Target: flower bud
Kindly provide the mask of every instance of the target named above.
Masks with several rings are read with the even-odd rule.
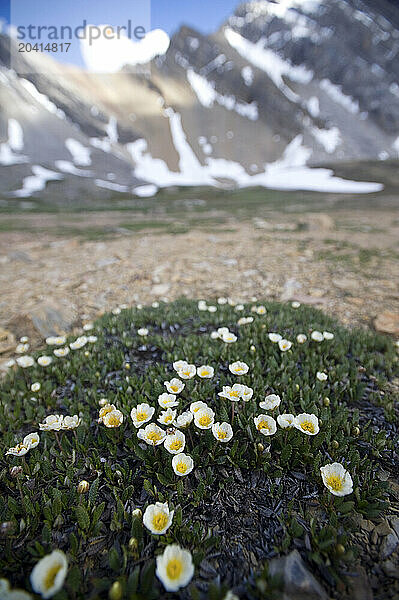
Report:
[[[142,519],[142,512],[140,508],[135,508],[132,513],[133,517],[134,517],[140,520]]]
[[[119,581],[115,581],[112,585],[110,589],[108,594],[109,600],[121,600],[123,596],[123,590],[121,585]]]
[[[337,544],[336,549],[337,554],[341,556],[345,554],[346,550],[344,545],[342,544]]]
[[[13,466],[10,470],[10,476],[14,478],[18,476],[23,470],[22,466]]]
[[[128,370],[131,368],[130,363],[125,363],[124,368]]]
[[[250,351],[253,353],[257,352],[256,351],[256,347],[253,345],[250,346]]]
[[[90,483],[85,480],[81,480],[83,481],[80,481],[77,487],[77,490],[79,494],[84,494],[88,492],[90,487]]]
[[[324,407],[325,406],[327,407],[330,406],[330,399],[327,397],[326,396],[323,400]]]
[[[137,538],[133,537],[131,537],[128,542],[129,550],[132,552],[136,552],[138,549],[138,542]]]
[[[87,357],[91,354],[87,351],[85,351],[84,354],[85,357]]]
[[[5,521],[0,524],[0,534],[1,536],[5,536],[13,534],[15,530],[15,523],[11,521]]]
[[[332,443],[332,445],[334,449],[338,449],[339,447],[339,442],[337,440],[333,440]]]
[[[101,407],[106,405],[108,402],[109,401],[105,398],[101,398],[99,401],[99,404]]]
[[[357,437],[360,435],[360,428],[356,426],[356,427],[353,428],[353,434],[356,438]]]
[[[264,450],[264,445],[262,443],[258,443],[257,446],[258,452],[262,453]]]

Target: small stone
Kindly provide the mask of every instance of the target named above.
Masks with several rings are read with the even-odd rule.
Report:
[[[399,314],[389,311],[385,311],[377,316],[374,321],[374,325],[376,330],[383,333],[388,333],[392,334],[399,335]]]
[[[399,540],[395,533],[391,530],[392,532],[384,538],[381,549],[381,558],[385,559],[387,558],[395,551],[399,544]]]
[[[13,351],[15,349],[16,341],[14,335],[9,331],[5,329],[0,328],[0,354]]]
[[[168,283],[161,283],[154,285],[151,290],[151,294],[155,296],[162,296],[168,293],[170,289],[170,284]]]
[[[328,600],[327,594],[312,574],[307,568],[298,551],[294,549],[291,553],[284,557],[273,559],[269,565],[269,572],[271,576],[279,576],[283,578],[284,584],[284,593],[283,600]]]

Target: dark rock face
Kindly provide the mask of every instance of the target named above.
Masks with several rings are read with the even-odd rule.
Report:
[[[106,200],[120,194],[131,194],[135,188],[149,182],[160,186],[217,182],[227,185],[241,185],[243,177],[264,173],[266,166],[277,161],[287,162],[287,152],[290,148],[290,166],[340,163],[351,161],[396,159],[399,155],[399,7],[397,2],[364,0],[257,0],[240,5],[218,32],[205,36],[184,25],[173,37],[167,54],[138,69],[127,66],[117,73],[107,75],[71,69],[46,58],[46,68],[33,56],[18,55],[16,70],[10,69],[9,48],[13,41],[0,33],[0,196],[9,199],[32,174],[32,166],[39,165],[63,177],[31,195],[60,202],[98,195]],[[23,149],[9,149],[9,121],[20,126],[23,136]],[[73,157],[66,142],[71,139],[90,151],[90,160],[81,163],[76,153]],[[17,75],[29,64],[28,75]],[[172,123],[171,110],[180,120]],[[141,146],[131,149],[138,140]]]

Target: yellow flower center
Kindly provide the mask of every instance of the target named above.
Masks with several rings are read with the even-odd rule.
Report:
[[[48,570],[45,576],[43,583],[44,587],[46,591],[52,588],[54,584],[56,576],[62,567],[60,564],[55,564]]]
[[[201,373],[202,376],[205,376],[209,374],[209,371],[207,370],[203,370]]]
[[[120,422],[119,418],[117,415],[111,414],[110,415],[108,418],[108,424],[113,427],[115,427],[119,426]]]
[[[146,413],[142,411],[136,413],[136,417],[137,421],[145,421],[147,418],[147,413]]]
[[[147,435],[147,439],[151,441],[154,444],[158,441],[162,439],[160,434],[154,430]]]
[[[183,565],[181,560],[177,559],[173,559],[168,562],[166,570],[169,579],[174,580],[178,579],[180,576],[183,570]]]
[[[264,429],[269,430],[270,427],[266,421],[263,420],[259,422],[257,428],[259,430]]]
[[[178,472],[183,474],[186,473],[187,469],[187,465],[183,462],[181,462],[176,465],[176,469]]]
[[[170,415],[168,415],[164,417],[164,422],[167,423],[171,421],[172,420],[172,416]]]
[[[338,491],[342,490],[343,485],[343,481],[341,477],[337,475],[330,475],[326,480],[327,485],[333,489],[334,491]]]
[[[187,377],[190,377],[191,373],[190,371],[184,371],[181,373]]]
[[[178,387],[177,385],[171,385],[170,388],[173,392],[177,392],[179,388]]]
[[[153,526],[155,530],[160,531],[164,529],[167,524],[168,518],[164,513],[157,513],[153,518]]]
[[[182,445],[182,444],[181,440],[177,439],[170,443],[170,449],[176,451],[181,449]]]
[[[227,433],[225,431],[221,430],[219,430],[217,434],[219,439],[225,439],[227,437]]]
[[[204,415],[198,419],[200,420],[198,421],[200,425],[205,427],[210,425],[211,421],[211,419],[209,415]]]
[[[237,397],[235,398],[239,397],[239,392],[235,390],[229,392],[230,397]]]
[[[305,421],[300,424],[302,431],[310,431],[308,432],[313,433],[315,432],[315,428],[313,423],[309,421]]]

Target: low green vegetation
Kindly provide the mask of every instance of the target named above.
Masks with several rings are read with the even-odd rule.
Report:
[[[29,575],[38,561],[54,550],[61,550],[69,561],[65,581],[55,600],[101,598],[141,600],[182,598],[222,600],[230,589],[242,599],[280,598],[282,582],[269,574],[269,561],[296,548],[331,597],[348,597],[345,575],[367,550],[356,545],[355,536],[361,518],[379,520],[390,504],[389,476],[396,468],[397,407],[387,384],[397,373],[397,352],[391,340],[365,331],[349,331],[315,309],[274,303],[234,306],[219,303],[200,311],[196,302],[182,300],[167,304],[118,310],[99,319],[90,330],[59,357],[53,355],[54,345],[33,356],[35,363],[25,368],[14,366],[0,384],[0,425],[3,436],[0,463],[0,572],[13,588],[25,589],[35,598]],[[186,474],[175,474],[174,457],[162,444],[153,446],[137,435],[152,422],[172,436],[177,415],[191,412],[195,419],[186,427],[178,426],[185,439],[184,453],[193,459],[193,469]],[[156,559],[173,543],[191,552],[195,572],[188,584],[169,593],[156,571]],[[142,513],[154,502],[167,503],[174,515],[170,526],[163,535],[153,535],[143,522]],[[323,482],[320,467],[340,462],[352,483],[341,497],[333,494]],[[233,435],[228,442],[200,426],[192,406],[201,401],[214,422],[231,424]],[[161,424],[163,410],[158,400],[174,377],[185,383],[177,397],[173,422]],[[69,427],[40,430],[39,425],[51,414],[77,416]],[[5,454],[33,431],[40,434],[40,443],[19,456]],[[150,420],[136,427],[130,411],[142,403],[155,409]],[[212,367],[187,379],[174,363],[181,360],[191,365]],[[241,399],[218,396],[225,386],[231,387],[239,383]],[[277,422],[276,431],[265,424],[257,428],[254,418],[264,414]],[[313,429],[300,428],[301,415],[313,415],[318,425]],[[289,413],[299,419],[296,426],[284,426],[277,416]],[[107,403],[114,406],[114,419],[106,420]],[[269,339],[270,331],[283,336],[280,344]],[[248,372],[232,366],[237,360],[247,364]],[[246,323],[237,325],[240,318],[249,317]],[[224,326],[229,332],[213,333]]]

